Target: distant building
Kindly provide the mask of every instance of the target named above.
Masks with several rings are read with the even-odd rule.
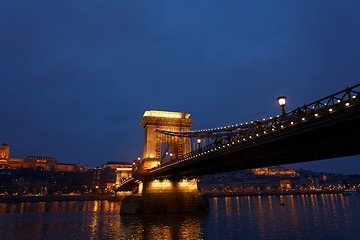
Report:
[[[0,145],[0,168],[5,168],[9,167],[9,159],[10,151],[9,146],[5,143],[4,143]]]
[[[283,189],[291,189],[291,185],[290,180],[286,179],[288,180],[280,180],[280,188]]]
[[[293,169],[287,169],[283,167],[269,167],[267,168],[258,168],[253,170],[254,175],[258,175],[275,176],[296,176],[299,174]]]
[[[108,182],[107,184],[107,188],[110,189],[111,187],[111,190],[114,186],[119,185],[125,180],[132,177],[132,164],[127,162],[108,162],[104,164],[103,164],[102,168],[103,170],[108,169],[113,169],[116,173],[116,178],[115,182]]]
[[[0,168],[10,168],[14,169],[19,168],[42,169],[49,171],[55,171],[70,172],[83,171],[84,167],[79,164],[71,164],[57,163],[56,159],[52,157],[38,156],[28,156],[23,159],[10,158],[10,150],[9,146],[4,142],[0,147]]]
[[[57,160],[56,159],[51,157],[37,156],[27,156],[23,161],[23,168],[39,169],[43,169],[49,171],[55,171],[56,169]]]
[[[5,143],[4,142],[1,146],[0,144],[0,160],[7,159],[9,158],[10,152],[9,146]]]
[[[85,171],[85,169],[82,165],[78,164],[69,164],[61,163],[57,163],[56,166],[56,170],[62,172],[81,172]]]

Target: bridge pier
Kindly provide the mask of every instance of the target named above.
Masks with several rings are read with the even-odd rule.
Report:
[[[120,213],[123,214],[158,213],[187,212],[195,211],[199,212],[208,210],[209,206],[208,199],[199,193],[197,187],[197,179],[170,181],[171,180],[155,179],[157,180],[144,181],[139,184],[139,192],[130,196],[127,196],[122,202]]]

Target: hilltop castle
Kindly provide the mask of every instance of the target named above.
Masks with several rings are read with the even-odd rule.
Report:
[[[0,145],[0,169],[7,168],[22,168],[39,169],[43,169],[49,171],[59,171],[68,172],[81,171],[85,168],[79,164],[71,164],[57,163],[56,159],[52,157],[36,156],[28,156],[22,159],[10,158],[10,150],[9,146],[5,143]]]

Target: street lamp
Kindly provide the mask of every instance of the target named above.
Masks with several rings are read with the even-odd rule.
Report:
[[[281,96],[277,98],[277,100],[282,109],[282,114],[285,115],[285,110],[284,108],[286,104],[286,98],[285,96]]]
[[[198,149],[200,149],[200,144],[202,140],[200,139],[202,138],[197,138],[197,140],[196,140],[198,145]]]

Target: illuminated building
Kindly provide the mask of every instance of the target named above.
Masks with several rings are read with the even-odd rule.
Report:
[[[57,163],[56,166],[56,170],[62,172],[80,172],[78,171],[82,172],[86,170],[85,169],[82,165],[78,164],[69,164],[61,163]]]
[[[253,170],[254,175],[259,175],[276,176],[297,176],[298,174],[295,170],[291,169],[287,169],[282,167],[271,167],[267,168],[258,168]]]
[[[108,174],[106,175],[112,175],[111,170],[116,173],[116,177],[115,180],[111,177],[107,177],[107,187],[108,191],[112,190],[114,186],[119,185],[125,180],[132,177],[132,164],[127,162],[107,162],[105,165],[104,163],[102,167],[103,171],[108,170]]]
[[[49,171],[55,171],[70,172],[83,171],[84,167],[79,164],[71,164],[57,163],[57,160],[55,158],[42,156],[28,156],[22,159],[10,158],[10,150],[9,146],[4,142],[0,147],[0,168],[10,168],[14,169],[19,168],[42,169]]]
[[[23,163],[23,167],[26,168],[36,169],[38,168],[43,169],[48,171],[52,171],[56,170],[56,163],[57,163],[56,159],[51,157],[35,156],[28,156],[24,159]]]
[[[8,145],[6,143],[2,143],[4,144],[0,145],[0,157],[1,161],[3,159],[8,159],[10,154],[10,150]]]
[[[291,185],[290,180],[280,180],[280,188],[283,189],[291,189]]]

